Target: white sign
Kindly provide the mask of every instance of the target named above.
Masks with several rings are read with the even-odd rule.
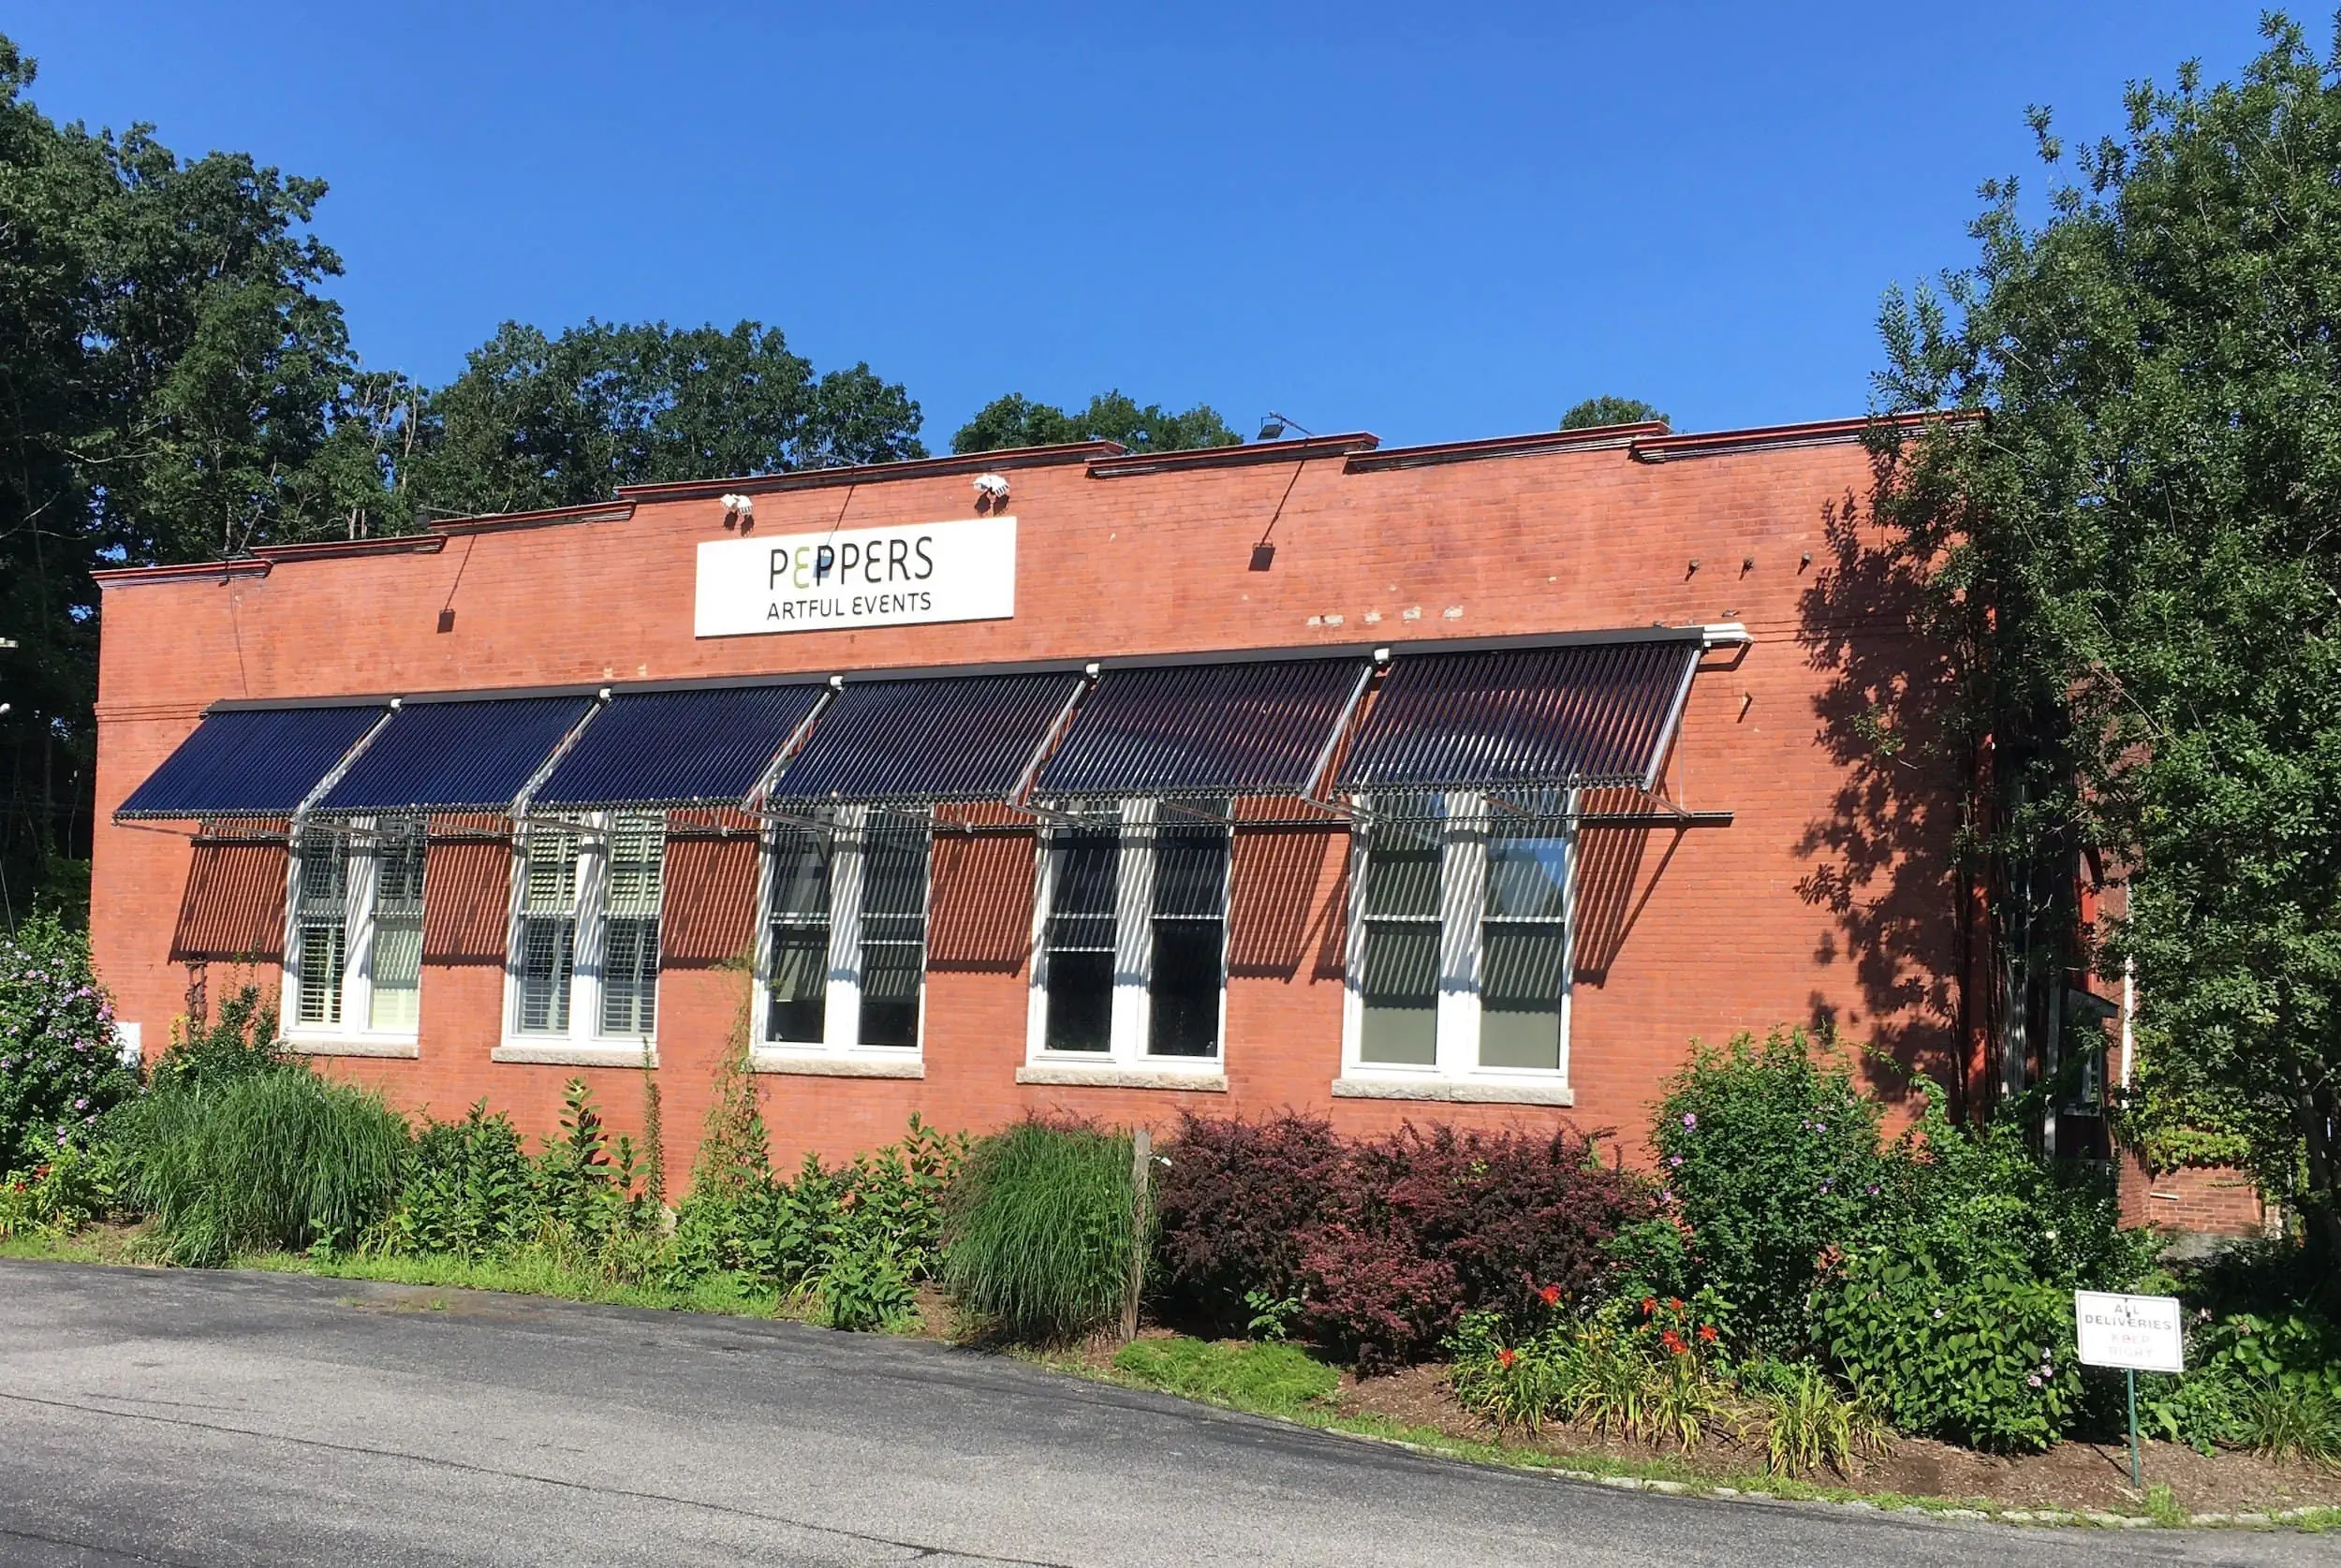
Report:
[[[2171,1372],[2184,1370],[2181,1302],[2174,1297],[2076,1291],[2075,1296],[2079,1361],[2086,1365]]]
[[[695,637],[703,637],[1008,618],[1014,615],[1016,518],[999,517],[771,537],[746,537],[702,542],[698,546]]]
[[[140,1064],[142,1058],[142,1026],[140,1022],[117,1020],[114,1027],[118,1060],[123,1065],[135,1068]]]

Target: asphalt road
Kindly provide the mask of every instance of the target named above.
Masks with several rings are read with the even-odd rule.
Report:
[[[1048,1374],[1020,1364],[922,1343],[761,1323],[256,1274],[109,1269],[0,1261],[0,1562],[52,1564],[1385,1564],[1554,1565],[2325,1563],[2341,1559],[2331,1540],[2289,1534],[2039,1530],[1635,1493],[1478,1468]]]

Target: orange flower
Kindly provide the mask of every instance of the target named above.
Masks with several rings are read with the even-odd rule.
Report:
[[[1645,1316],[1651,1315],[1656,1312],[1656,1301],[1655,1297],[1645,1297],[1642,1303],[1642,1310]]]
[[[1508,1370],[1513,1367],[1517,1360],[1517,1353],[1509,1347],[1500,1347],[1497,1354],[1500,1364]]]
[[[1684,1304],[1680,1298],[1670,1297],[1665,1303],[1671,1312],[1682,1312]]]
[[[1717,1340],[1718,1336],[1717,1331],[1713,1325],[1701,1325],[1698,1331],[1699,1337],[1702,1341],[1712,1343]]]
[[[1562,1293],[1558,1285],[1549,1284],[1539,1294],[1547,1307],[1557,1307],[1561,1301]]]
[[[1688,1347],[1673,1330],[1670,1329],[1662,1332],[1661,1342],[1664,1348],[1671,1355],[1680,1356],[1686,1353]]]

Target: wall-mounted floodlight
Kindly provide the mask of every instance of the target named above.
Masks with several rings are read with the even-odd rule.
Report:
[[[1286,416],[1272,410],[1262,420],[1256,439],[1263,443],[1280,439],[1289,428],[1304,436],[1312,436],[1317,433]]]

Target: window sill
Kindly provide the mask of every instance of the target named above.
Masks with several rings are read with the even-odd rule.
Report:
[[[1118,1065],[1057,1062],[1029,1063],[1018,1069],[1014,1080],[1020,1084],[1072,1087],[1148,1089],[1225,1093],[1229,1088],[1223,1069],[1212,1071],[1138,1068]]]
[[[1331,1092],[1334,1098],[1385,1099],[1460,1103],[1480,1103],[1574,1106],[1574,1091],[1566,1083],[1412,1077],[1344,1077],[1332,1081]]]
[[[757,1049],[750,1054],[750,1070],[759,1073],[821,1077],[896,1079],[924,1079],[924,1062],[919,1059],[894,1060]]]
[[[562,1040],[508,1040],[492,1048],[490,1060],[493,1062],[585,1066],[638,1067],[645,1065],[645,1054],[639,1043],[595,1044]],[[655,1069],[659,1063],[655,1047],[647,1057],[647,1064]]]
[[[280,1042],[288,1053],[303,1056],[393,1059],[420,1059],[419,1041],[414,1037],[319,1036],[287,1037]]]

